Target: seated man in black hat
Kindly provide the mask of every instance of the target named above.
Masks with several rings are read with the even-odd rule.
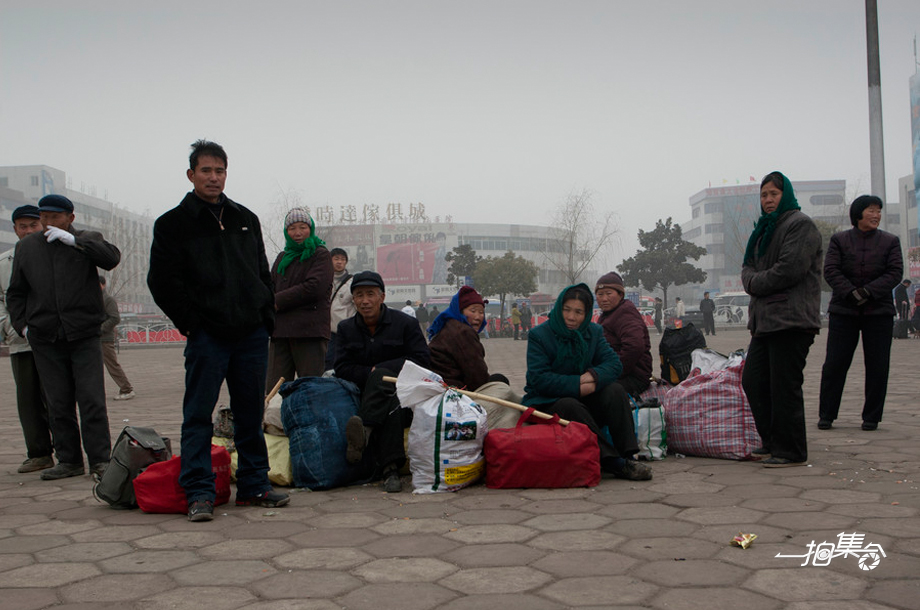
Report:
[[[358,413],[347,422],[346,435],[348,443],[347,458],[350,463],[361,461],[365,449],[371,451],[377,470],[384,478],[386,491],[392,493],[402,491],[398,472],[406,459],[404,444],[404,428],[411,423],[412,411],[401,408],[396,393],[395,384],[383,381],[384,376],[397,376],[406,360],[410,360],[423,367],[430,367],[430,352],[416,319],[384,305],[385,287],[380,275],[371,271],[363,271],[354,276],[350,287],[357,314],[338,323],[335,371],[337,377],[353,382],[363,391]]]

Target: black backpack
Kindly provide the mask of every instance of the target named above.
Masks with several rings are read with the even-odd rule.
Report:
[[[691,369],[691,353],[696,349],[702,349],[707,347],[704,335],[691,323],[687,323],[681,328],[673,328],[669,327],[665,329],[659,346],[659,352],[661,364],[661,378],[675,385],[687,378]]]
[[[137,507],[133,484],[133,480],[152,463],[169,460],[172,456],[170,439],[161,436],[152,428],[125,426],[115,443],[109,464],[100,480],[94,487],[93,492],[95,497],[106,502],[116,509],[128,509]]]

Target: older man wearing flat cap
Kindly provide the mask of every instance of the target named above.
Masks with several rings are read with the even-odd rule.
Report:
[[[46,395],[55,450],[59,463],[41,473],[41,479],[52,480],[81,475],[85,472],[83,453],[85,449],[92,474],[100,477],[109,463],[111,440],[105,400],[104,375],[100,336],[105,315],[97,268],[112,270],[120,261],[120,250],[105,240],[100,232],[74,229],[74,205],[63,195],[51,194],[39,200],[39,215],[44,231],[29,235],[17,242],[7,299],[12,325],[19,335],[28,338]]]
[[[26,444],[27,458],[18,469],[17,473],[29,473],[54,467],[53,448],[46,402],[29,342],[14,330],[6,307],[5,294],[8,287],[13,264],[15,248],[0,255],[0,330],[2,334],[0,340],[9,347],[11,365],[15,384],[18,413]],[[13,229],[19,240],[42,230],[39,209],[33,205],[25,205],[16,208],[12,214]]]
[[[390,493],[402,491],[398,471],[406,459],[402,430],[411,423],[412,411],[401,408],[393,383],[383,381],[383,376],[397,376],[408,359],[423,367],[430,367],[430,353],[416,318],[384,305],[385,287],[380,275],[371,271],[362,271],[353,277],[351,291],[357,314],[338,324],[335,369],[336,376],[354,383],[363,391],[358,413],[347,422],[346,433],[348,445],[346,457],[351,464],[361,460],[366,448],[370,451],[374,460],[377,474],[383,477],[385,490]]]

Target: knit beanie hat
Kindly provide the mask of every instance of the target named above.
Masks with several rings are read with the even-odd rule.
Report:
[[[302,208],[294,208],[289,211],[285,217],[284,226],[286,230],[292,223],[301,222],[307,223],[312,229],[313,224],[312,219],[307,211]]]
[[[624,283],[621,276],[615,272],[608,272],[599,279],[596,284],[595,293],[602,288],[611,288],[617,290],[621,295],[625,295]]]
[[[486,303],[478,292],[470,286],[462,286],[458,294],[459,308],[461,312],[471,305],[477,304],[485,306]]]

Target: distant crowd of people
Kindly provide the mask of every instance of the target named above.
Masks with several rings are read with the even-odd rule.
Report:
[[[212,520],[216,487],[210,454],[213,412],[222,384],[228,385],[238,455],[236,505],[274,507],[287,505],[290,496],[272,488],[262,422],[264,397],[279,379],[331,374],[354,383],[361,391],[359,410],[346,424],[347,460],[355,463],[369,453],[387,493],[402,491],[399,470],[405,462],[404,431],[411,421],[412,410],[400,409],[393,378],[408,360],[437,372],[451,386],[515,396],[504,375],[488,370],[480,334],[487,329],[486,299],[469,285],[460,288],[443,311],[407,300],[401,309],[387,307],[384,279],[375,271],[348,272],[348,254],[343,248],[328,249],[307,209],[289,209],[283,221],[284,248],[269,266],[258,216],[224,194],[228,161],[222,146],[201,139],[193,144],[186,176],[193,186],[179,204],[155,220],[147,283],[156,303],[186,338],[180,484],[185,491],[190,521]],[[862,429],[875,430],[883,415],[894,315],[906,318],[907,289],[897,237],[877,229],[883,201],[871,196],[858,197],[849,208],[853,229],[833,235],[825,258],[820,234],[811,219],[800,211],[789,179],[774,171],[761,181],[761,214],[747,245],[740,277],[751,298],[748,327],[752,334],[742,381],[763,446],[755,452],[771,467],[801,465],[807,458],[802,382],[807,353],[820,329],[820,281],[822,273],[832,288],[827,356],[822,373],[818,428],[829,429],[837,417],[848,368],[860,336],[865,354],[867,386]],[[40,471],[44,480],[84,475],[84,451],[94,475],[104,473],[112,449],[102,375],[105,366],[118,386],[117,400],[131,399],[136,393],[117,361],[114,330],[118,320],[117,306],[96,269],[113,270],[121,253],[98,232],[74,229],[73,203],[61,195],[47,195],[37,205],[15,209],[12,220],[20,243],[0,259],[4,294],[3,337],[10,346],[19,412],[28,454],[20,472]],[[526,384],[519,402],[588,426],[597,436],[601,468],[616,478],[651,480],[651,467],[636,460],[637,445],[630,400],[647,389],[652,378],[651,342],[646,321],[626,295],[622,276],[609,271],[591,287],[582,283],[563,288],[543,324],[535,326],[528,302],[509,310],[514,340],[528,339]],[[700,305],[705,333],[715,335],[714,303],[706,292]],[[654,300],[654,326],[662,333],[662,300]],[[591,321],[595,300],[602,311],[597,323]],[[683,301],[677,298],[676,316],[684,316]]]

